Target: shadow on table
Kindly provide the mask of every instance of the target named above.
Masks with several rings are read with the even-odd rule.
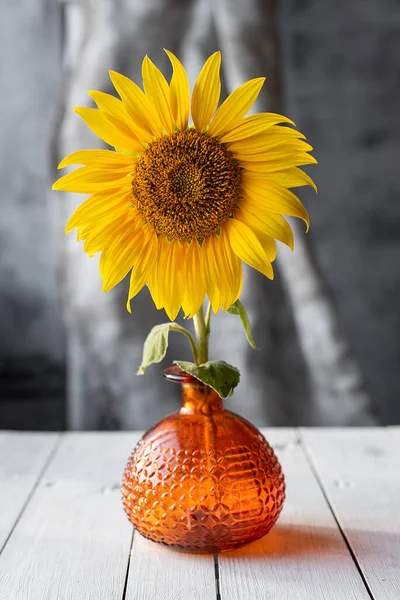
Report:
[[[287,525],[276,525],[270,532],[262,538],[243,547],[237,550],[222,553],[226,556],[240,553],[243,556],[267,556],[271,557],[284,555],[288,556],[310,554],[331,554],[335,552],[340,553],[344,551],[345,547],[343,539],[337,529],[333,528],[324,528],[306,527]]]

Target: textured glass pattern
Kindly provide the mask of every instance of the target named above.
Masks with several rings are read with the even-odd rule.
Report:
[[[261,433],[245,419],[223,408],[221,398],[212,390],[173,368],[167,371],[167,377],[182,382],[183,406],[179,412],[171,414],[147,432],[138,443],[129,460],[123,477],[122,494],[124,507],[129,519],[141,534],[153,540],[191,551],[219,551],[239,546],[256,539],[268,532],[279,516],[285,496],[284,478],[281,467],[273,451]]]

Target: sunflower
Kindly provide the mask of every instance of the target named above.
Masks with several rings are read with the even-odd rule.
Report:
[[[180,61],[170,52],[166,51],[173,68],[170,84],[148,57],[144,58],[142,69],[144,91],[128,78],[114,71],[110,71],[110,78],[120,98],[98,91],[88,92],[98,108],[75,108],[77,113],[95,134],[115,150],[88,150],[73,152],[60,163],[59,168],[75,165],[84,165],[57,180],[52,188],[56,190],[90,194],[69,219],[65,232],[77,229],[77,240],[85,240],[84,249],[90,257],[101,251],[100,270],[104,291],[110,290],[131,272],[127,306],[130,311],[130,300],[147,284],[156,307],[163,308],[172,321],[182,307],[187,318],[199,311],[207,294],[214,312],[222,308],[226,311],[239,298],[242,287],[242,262],[246,263],[272,280],[277,240],[293,248],[293,233],[283,215],[298,217],[310,226],[307,211],[298,198],[288,188],[307,185],[315,186],[311,178],[297,167],[317,162],[309,153],[312,148],[290,119],[278,114],[264,113],[245,116],[255,101],[264,83],[264,78],[255,78],[245,83],[228,96],[219,107],[221,54],[217,51],[206,61],[196,81],[191,98],[187,75]],[[194,125],[189,125],[189,112]]]

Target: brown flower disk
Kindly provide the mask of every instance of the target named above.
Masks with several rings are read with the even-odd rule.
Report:
[[[189,242],[193,239],[202,240],[217,232],[221,225],[229,219],[237,207],[241,193],[241,169],[230,151],[216,139],[190,129],[183,132],[177,132],[154,141],[140,157],[136,166],[133,184],[133,196],[138,211],[143,217],[145,222],[152,225],[158,234],[165,234],[168,239],[176,238],[180,240]]]

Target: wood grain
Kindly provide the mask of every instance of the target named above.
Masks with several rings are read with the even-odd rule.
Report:
[[[213,600],[216,596],[214,559],[212,555],[183,553],[152,542],[144,538],[135,532],[127,587],[126,600]]]
[[[135,533],[129,561],[132,530],[120,506],[119,480],[127,458],[140,433],[66,433],[57,447],[55,434],[4,434],[0,435],[0,533],[7,541],[0,558],[0,600],[124,600],[200,600],[216,599],[213,556],[185,554],[152,543]],[[293,600],[397,600],[400,596],[400,428],[370,429],[264,430],[282,462],[287,482],[287,500],[280,520],[270,534],[248,546],[219,556],[221,600]]]
[[[122,600],[132,529],[122,510],[119,491],[120,479],[127,458],[139,435],[130,433],[65,434],[51,464],[3,552],[0,563],[0,600]]]
[[[398,600],[400,596],[400,428],[380,429],[334,429],[330,430],[306,429],[301,432],[303,438],[335,514],[354,553],[375,600]]]
[[[31,494],[50,455],[54,448],[58,434],[21,433],[11,432],[0,432],[0,553],[4,546],[14,526]]]
[[[223,553],[219,557],[221,600],[265,600],[270,597],[276,600],[317,600],[364,600],[370,598],[324,497],[301,448],[297,442],[295,432],[290,430],[262,430],[275,449],[284,469],[287,485],[287,499],[281,516],[276,526],[267,536],[235,552]]]

